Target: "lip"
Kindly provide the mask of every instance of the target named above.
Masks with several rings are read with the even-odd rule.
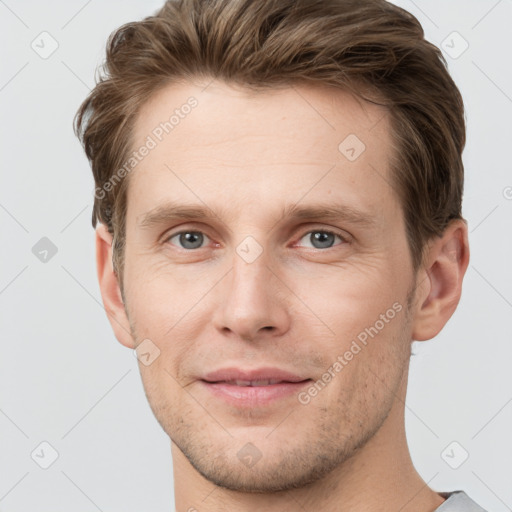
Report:
[[[223,382],[217,382],[213,383],[205,381],[200,381],[200,384],[204,387],[215,397],[221,399],[229,404],[243,408],[245,407],[254,409],[255,407],[267,406],[280,400],[298,393],[304,387],[310,384],[313,380],[310,379],[298,382],[284,382],[263,386],[240,386]]]
[[[244,408],[251,408],[270,405],[272,403],[298,393],[302,388],[310,383],[312,379],[303,377],[281,369],[272,367],[268,367],[250,370],[243,370],[235,368],[227,368],[208,373],[199,383],[215,397],[221,399],[229,404]],[[271,380],[280,380],[281,382],[273,384],[257,386],[242,386],[226,382],[238,380],[246,381]]]
[[[236,380],[252,381],[261,380],[279,380],[279,381],[295,383],[309,379],[309,377],[302,376],[274,367],[264,367],[256,369],[242,369],[234,367],[229,367],[211,372],[202,377],[202,380],[212,383]]]

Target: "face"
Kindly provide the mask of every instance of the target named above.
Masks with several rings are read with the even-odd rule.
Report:
[[[136,123],[134,148],[142,146],[150,137],[157,143],[131,172],[128,193],[124,287],[127,313],[135,345],[144,342],[149,356],[138,362],[147,398],[159,423],[195,469],[213,483],[234,490],[269,492],[297,487],[316,480],[344,462],[379,431],[393,407],[410,357],[411,321],[407,305],[414,282],[403,217],[395,191],[389,185],[390,130],[386,112],[378,106],[361,103],[347,93],[326,88],[305,86],[253,93],[215,81],[204,90],[205,84],[176,84],[161,91],[144,106]],[[298,383],[246,386],[229,383],[205,383],[209,373],[228,368],[249,371],[271,367],[295,375]],[[171,129],[163,132],[160,124],[181,108]],[[182,108],[192,96],[197,102],[193,108]],[[224,379],[210,376],[210,382]]]

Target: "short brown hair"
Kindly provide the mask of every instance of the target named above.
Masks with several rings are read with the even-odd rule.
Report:
[[[79,108],[74,120],[75,133],[80,138],[93,171],[96,187],[104,193],[95,196],[92,218],[93,228],[98,220],[106,225],[114,238],[113,261],[122,288],[122,273],[124,260],[127,176],[115,187],[105,187],[130,152],[136,115],[151,95],[178,80],[213,78],[256,90],[289,86],[296,83],[323,84],[354,92],[364,99],[387,107],[390,114],[393,145],[390,162],[392,185],[400,199],[414,270],[421,265],[425,243],[433,237],[441,235],[450,220],[460,218],[463,188],[462,152],[465,144],[465,123],[462,97],[447,70],[445,58],[437,47],[425,40],[423,30],[417,19],[406,11],[383,0],[168,0],[157,13],[138,22],[127,23],[111,34],[107,43],[106,60],[98,83]]]

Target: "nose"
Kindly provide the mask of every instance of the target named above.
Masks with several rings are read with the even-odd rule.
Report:
[[[232,269],[222,282],[218,306],[213,317],[214,326],[225,335],[231,333],[232,336],[249,341],[256,341],[263,338],[281,336],[289,329],[290,321],[289,313],[290,308],[288,303],[290,292],[276,270],[270,267],[264,251],[255,261],[247,262],[234,251]]]

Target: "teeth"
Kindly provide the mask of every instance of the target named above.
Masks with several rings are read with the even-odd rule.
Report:
[[[263,386],[275,384],[281,382],[280,380],[271,379],[267,379],[265,380],[255,380],[251,381],[237,380],[226,381],[227,384],[230,384],[240,386]]]

